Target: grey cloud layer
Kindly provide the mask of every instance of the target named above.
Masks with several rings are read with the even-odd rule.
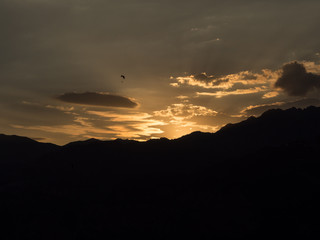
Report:
[[[84,93],[66,93],[59,96],[56,98],[58,99],[65,102],[79,104],[98,106],[109,107],[116,107],[133,108],[137,106],[137,103],[134,102],[128,98],[116,95],[114,95],[103,93],[90,92],[86,92]]]
[[[119,87],[113,78],[123,70],[139,76],[134,80],[136,84],[143,84],[142,74],[152,80],[151,76],[157,75],[168,76],[183,73],[206,72],[210,74],[227,74],[249,69],[272,68],[290,60],[312,58],[319,47],[319,33],[317,23],[320,17],[317,11],[320,5],[317,1],[195,1],[157,1],[135,0],[128,1],[76,0],[69,1],[55,0],[40,1],[28,0],[3,0],[0,4],[1,26],[2,31],[0,63],[6,67],[0,81],[15,82],[27,86],[42,86],[44,81],[52,87],[63,82],[67,86],[76,83],[86,84],[90,80],[92,85],[97,86],[103,78],[110,89]]]

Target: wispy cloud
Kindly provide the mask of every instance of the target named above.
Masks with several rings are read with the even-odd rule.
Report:
[[[213,97],[219,98],[232,95],[241,95],[257,93],[267,91],[267,88],[265,87],[256,87],[252,88],[244,89],[239,89],[232,91],[226,91],[208,92],[197,92],[197,95],[202,96],[215,96]]]
[[[154,112],[154,115],[160,117],[168,117],[176,120],[181,119],[189,119],[196,116],[213,116],[217,115],[218,112],[208,108],[191,104],[177,103],[178,104],[173,104],[167,107],[167,109]]]
[[[275,91],[273,91],[265,93],[262,97],[264,99],[273,98],[279,95],[279,92]]]
[[[193,131],[207,131],[214,132],[218,130],[220,126],[219,124],[212,124],[212,121],[204,118],[213,118],[218,115],[218,112],[209,108],[202,106],[196,105],[186,102],[184,98],[182,98],[182,103],[178,103],[172,104],[165,109],[157,111],[154,111],[154,117],[168,123],[163,129],[167,130],[166,131],[166,135],[170,137],[176,138],[189,133]]]
[[[30,125],[12,124],[11,127],[18,129],[37,131],[58,134],[62,134],[66,136],[66,139],[83,139],[93,137],[103,139],[108,139],[125,138],[139,140],[145,140],[163,133],[163,131],[159,128],[167,123],[155,119],[149,114],[140,112],[122,113],[111,111],[97,111],[81,109],[72,109],[73,123],[54,125]],[[62,111],[66,110],[62,107],[54,107],[54,109],[59,109]]]
[[[95,115],[100,117],[109,119],[108,121],[113,122],[109,129],[113,130],[115,135],[120,138],[140,138],[145,140],[155,134],[159,134],[164,133],[159,127],[167,124],[162,121],[153,119],[152,115],[146,113],[136,112],[129,114],[120,114],[112,112],[90,111],[86,112],[91,115]]]

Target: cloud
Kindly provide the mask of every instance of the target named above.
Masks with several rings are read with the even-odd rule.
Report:
[[[277,108],[282,105],[286,103],[283,102],[277,102],[268,104],[253,105],[249,106],[243,109],[243,110],[240,112],[246,116],[258,115],[270,109]]]
[[[285,64],[282,69],[282,74],[275,83],[275,87],[283,89],[288,95],[293,96],[305,96],[309,92],[316,89],[320,89],[320,75],[315,74],[307,71],[304,65],[300,63],[296,62],[290,62],[292,63]]]
[[[83,93],[66,93],[59,96],[56,98],[58,99],[65,102],[79,104],[96,106],[111,107],[134,108],[135,107],[139,105],[130,99],[122,96],[108,94],[106,93],[90,92],[87,92]]]

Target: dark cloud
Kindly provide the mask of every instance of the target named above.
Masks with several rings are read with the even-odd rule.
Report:
[[[215,78],[211,76],[208,76],[204,73],[200,73],[202,74],[198,74],[194,75],[194,78],[199,81],[208,82],[210,82]]]
[[[205,73],[202,73],[194,75],[194,79],[200,82],[209,83],[210,83],[215,86],[217,86],[221,84],[229,81],[229,79],[220,79],[213,76],[209,76]]]
[[[211,83],[215,86],[217,86],[230,81],[228,80],[230,79],[219,79],[214,81]]]
[[[297,62],[293,62],[291,63],[285,64],[282,69],[283,71],[282,75],[277,81],[274,86],[282,89],[287,93],[292,96],[304,96],[309,92],[315,89],[319,89],[320,87],[320,75],[317,75],[312,73],[308,73],[305,68],[304,65]]]
[[[90,92],[87,92],[83,93],[66,93],[59,96],[56,98],[64,102],[80,104],[97,106],[110,107],[116,107],[133,108],[139,105],[128,98],[121,96],[108,94],[104,93]]]
[[[257,76],[253,74],[247,73],[243,74],[242,77],[246,80],[257,80]]]

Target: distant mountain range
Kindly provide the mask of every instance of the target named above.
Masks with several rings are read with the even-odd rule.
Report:
[[[102,141],[94,139],[70,143],[64,146],[42,143],[24,137],[0,135],[1,156],[0,163],[0,215],[5,224],[1,233],[5,239],[97,239],[101,237],[115,239],[124,239],[135,236],[146,237],[150,239],[173,239],[187,237],[202,239],[222,238],[275,237],[310,237],[318,233],[320,190],[319,160],[320,148],[320,108],[310,106],[305,109],[291,108],[287,110],[274,109],[263,113],[259,118],[251,117],[242,122],[227,125],[215,133],[195,132],[177,139],[171,140],[164,138],[140,142],[129,140]]]

